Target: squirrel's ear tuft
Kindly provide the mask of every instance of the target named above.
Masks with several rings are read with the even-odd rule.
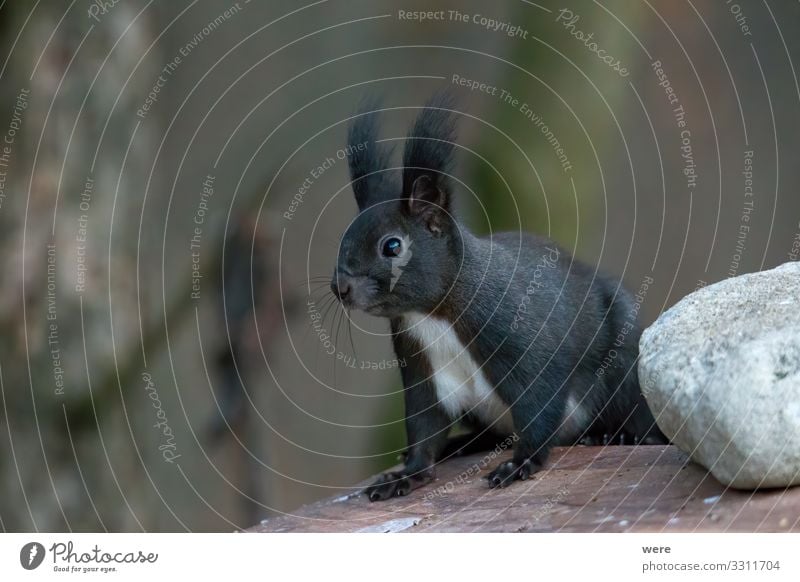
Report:
[[[358,207],[362,211],[380,201],[390,199],[394,195],[389,168],[392,149],[378,143],[380,101],[374,98],[363,100],[359,108],[359,112],[352,120],[348,130],[347,147],[349,167],[353,190]]]
[[[451,191],[450,181],[448,177],[452,164],[456,137],[455,100],[452,94],[445,92],[436,95],[427,103],[420,113],[407,137],[403,161],[403,194],[407,199],[407,209],[413,215],[425,214],[427,216],[445,214],[449,211]],[[428,223],[434,228],[442,221],[436,220]]]

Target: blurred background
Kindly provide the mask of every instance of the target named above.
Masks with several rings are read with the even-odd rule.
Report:
[[[457,210],[475,232],[524,229],[545,234],[642,295],[644,325],[694,289],[728,277],[775,267],[800,253],[800,88],[800,3],[771,1],[667,1],[477,2],[138,0],[94,1],[0,1],[0,524],[3,530],[223,531],[245,527],[318,498],[344,494],[366,477],[396,462],[405,445],[400,379],[384,321],[355,313],[350,325],[316,282],[332,273],[339,237],[356,213],[343,149],[347,122],[364,96],[383,95],[385,139],[402,138],[419,107],[435,92],[450,87],[460,100]],[[436,11],[422,21],[415,11]]]

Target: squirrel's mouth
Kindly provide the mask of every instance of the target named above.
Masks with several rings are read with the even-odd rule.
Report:
[[[376,282],[368,276],[354,276],[340,271],[335,273],[331,283],[331,290],[334,295],[346,309],[360,310],[373,315],[382,315],[387,302],[380,299]]]
[[[384,302],[377,302],[361,309],[363,311],[371,315],[378,316],[386,316],[386,306]]]
[[[349,311],[353,310],[357,311],[361,311],[370,315],[381,316],[385,314],[386,304],[382,301],[369,301],[361,300],[360,298],[348,296],[349,297],[340,298],[339,300],[345,309]]]

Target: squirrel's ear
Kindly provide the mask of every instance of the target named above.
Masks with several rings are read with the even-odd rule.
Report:
[[[423,217],[429,229],[435,234],[441,234],[448,212],[447,207],[447,195],[427,173],[416,178],[412,186],[412,190],[407,199],[407,211],[413,216]]]
[[[412,186],[411,191],[407,199],[408,209],[411,214],[418,215],[424,212],[440,211],[445,209],[447,202],[447,196],[438,186],[434,180],[426,173],[417,177]]]
[[[440,230],[450,206],[450,182],[447,177],[451,167],[456,135],[454,112],[454,99],[450,93],[442,93],[433,97],[421,111],[408,135],[404,152],[403,191],[408,212],[413,215],[425,215],[430,229],[435,231]]]
[[[349,126],[347,144],[349,169],[355,198],[360,211],[379,202],[390,198],[395,191],[392,182],[392,172],[388,170],[391,156],[391,149],[378,144],[378,111],[380,103],[375,99],[362,102],[360,109],[361,113],[357,114]]]

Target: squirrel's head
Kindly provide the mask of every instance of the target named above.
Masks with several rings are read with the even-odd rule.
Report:
[[[412,311],[428,312],[434,309],[447,294],[460,262],[462,242],[458,224],[451,214],[451,188],[448,176],[453,155],[455,132],[452,99],[444,94],[434,98],[422,109],[406,139],[402,168],[390,167],[391,149],[378,140],[377,104],[364,107],[351,124],[348,135],[349,168],[359,213],[343,235],[331,284],[332,291],[346,307],[360,309],[376,316],[391,317]]]

